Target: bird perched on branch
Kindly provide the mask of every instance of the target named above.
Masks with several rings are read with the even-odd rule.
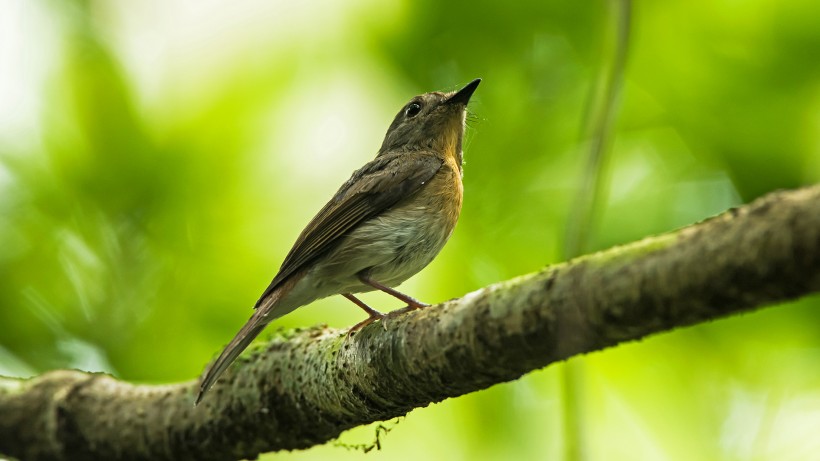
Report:
[[[331,295],[341,294],[368,313],[368,318],[353,327],[352,332],[385,316],[357,298],[354,293],[381,290],[408,304],[404,310],[423,308],[426,304],[393,289],[429,264],[443,247],[455,227],[462,206],[462,143],[467,104],[481,81],[476,79],[459,90],[451,93],[433,92],[413,97],[396,115],[375,158],[353,174],[302,231],[273,280],[256,303],[254,313],[201,378],[197,404],[223,372],[269,323],[301,306]]]

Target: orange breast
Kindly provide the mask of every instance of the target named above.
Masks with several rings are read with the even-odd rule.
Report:
[[[463,198],[463,188],[460,169],[456,163],[454,157],[448,156],[443,166],[427,186],[420,191],[420,201],[426,202],[428,209],[435,211],[439,218],[439,225],[445,228],[445,233],[449,234],[455,226],[460,214]]]

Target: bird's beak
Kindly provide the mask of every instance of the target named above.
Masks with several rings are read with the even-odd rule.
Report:
[[[445,104],[459,104],[466,105],[469,101],[472,95],[478,86],[482,79],[478,78],[469,83],[464,87],[448,98],[445,102]]]

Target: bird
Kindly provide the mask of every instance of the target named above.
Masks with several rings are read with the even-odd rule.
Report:
[[[196,406],[225,370],[270,322],[318,299],[340,294],[364,310],[369,316],[349,330],[353,332],[386,316],[360,300],[354,294],[377,290],[387,293],[407,305],[397,313],[422,308],[428,305],[393,288],[425,268],[438,255],[453,231],[461,211],[463,196],[463,140],[468,102],[481,81],[475,79],[459,90],[451,92],[435,91],[415,96],[400,109],[390,125],[375,158],[356,171],[306,226],[285,258],[278,272],[255,304],[253,314],[201,377],[199,391],[195,401]]]

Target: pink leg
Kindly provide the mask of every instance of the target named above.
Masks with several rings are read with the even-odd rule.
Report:
[[[348,335],[368,325],[376,320],[383,319],[385,316],[381,313],[370,307],[365,303],[349,293],[343,293],[342,295],[368,313],[369,317],[355,325],[348,331]]]
[[[407,310],[418,309],[429,306],[429,305],[402,293],[394,289],[381,284],[363,274],[359,274],[359,280],[370,286],[386,293],[406,303],[408,308],[400,311],[403,312]]]

